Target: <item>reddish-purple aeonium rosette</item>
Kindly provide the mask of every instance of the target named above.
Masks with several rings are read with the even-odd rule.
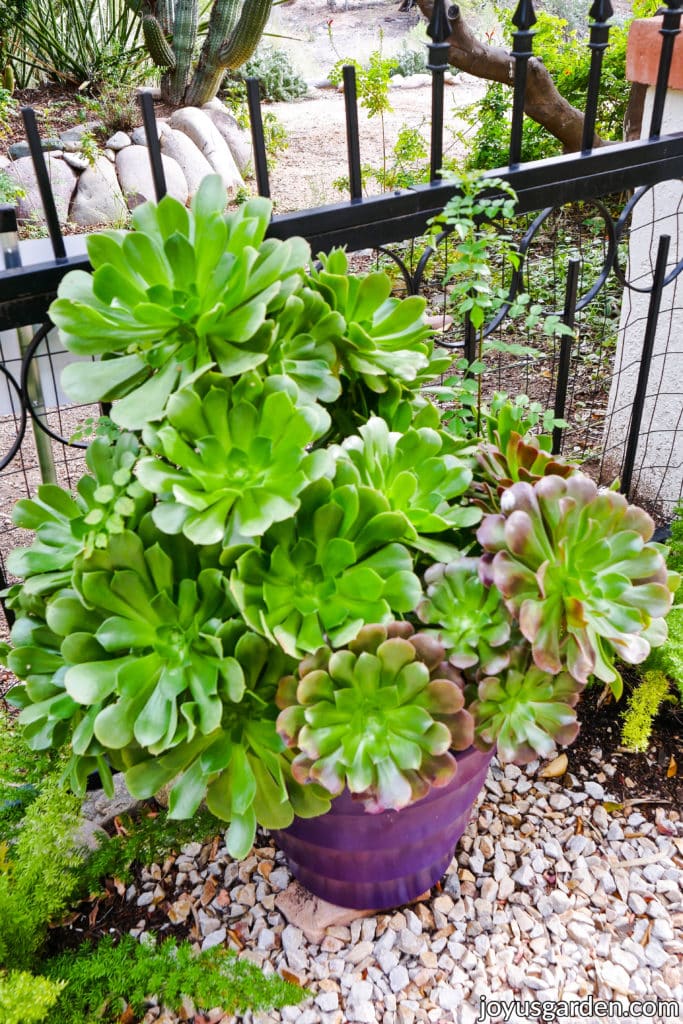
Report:
[[[565,671],[582,684],[593,675],[610,686],[618,697],[623,686],[614,660],[641,663],[653,647],[663,644],[667,635],[665,620],[679,577],[667,572],[663,547],[650,541],[655,527],[650,516],[613,490],[600,489],[590,478],[578,472],[567,479],[549,475],[534,484],[518,482],[501,495],[501,514],[486,516],[476,535],[486,553],[479,566],[482,581],[499,589],[509,611],[518,621],[521,632],[530,644],[535,666],[552,675]]]

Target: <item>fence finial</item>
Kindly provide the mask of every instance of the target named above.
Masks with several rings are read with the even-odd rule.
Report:
[[[608,21],[613,16],[614,11],[610,0],[594,0],[589,12],[589,18],[598,23],[603,23]]]
[[[533,5],[533,0],[520,0],[512,18],[512,22],[522,33],[527,31],[537,22],[535,11]]]
[[[449,14],[453,11],[452,16],[456,15],[458,10],[456,5],[448,5],[449,9],[447,13],[445,0],[435,0],[431,18],[427,27],[426,32],[435,44],[442,44],[448,39],[451,29],[449,18]]]

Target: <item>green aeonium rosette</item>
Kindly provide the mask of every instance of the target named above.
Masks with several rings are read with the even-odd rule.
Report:
[[[452,547],[453,532],[475,525],[480,521],[481,511],[466,503],[465,496],[472,479],[472,472],[466,462],[451,452],[449,438],[443,432],[427,427],[408,427],[404,432],[392,431],[383,418],[372,416],[360,430],[332,449],[336,459],[335,483],[339,485],[350,484],[371,486],[384,494],[393,510],[404,514],[409,525],[404,538],[408,544],[434,557],[457,550]],[[443,541],[429,536],[447,534],[451,542],[450,552]]]
[[[500,760],[527,763],[539,756],[547,757],[553,753],[556,744],[564,745],[572,743],[579,731],[574,707],[584,686],[566,672],[550,675],[533,664],[528,647],[524,645],[510,651],[510,665],[496,676],[486,676],[478,683],[475,700],[468,707],[475,720],[475,743],[481,750],[489,750],[495,746]]]
[[[472,745],[474,722],[464,705],[461,676],[443,660],[444,649],[435,639],[415,634],[406,622],[363,627],[347,649],[334,651],[324,647],[300,663],[296,674],[281,680],[276,698],[282,710],[276,723],[279,732],[296,753],[291,772],[304,783],[318,782],[333,795],[341,792],[345,785],[364,802],[365,809],[375,813],[389,808],[397,810],[426,795],[431,786],[445,786],[454,776],[457,766],[451,750],[463,750]]]
[[[300,290],[310,253],[307,243],[297,236],[285,241],[264,238],[272,210],[268,199],[252,198],[231,214],[225,214],[226,194],[219,176],[205,177],[189,209],[170,197],[137,207],[132,216],[133,232],[107,230],[88,237],[87,248],[94,273],[75,271],[65,277],[49,312],[67,349],[77,354],[103,357],[94,362],[68,365],[62,379],[66,391],[75,402],[114,401],[113,420],[133,430],[162,415],[172,392],[215,366],[226,377],[234,377],[265,363],[276,328],[276,314],[291,294]]]
[[[511,617],[497,589],[484,584],[478,576],[479,559],[462,557],[447,564],[437,563],[425,572],[426,595],[417,607],[417,615],[422,622],[434,628],[425,631],[437,636],[444,645],[450,663],[462,669],[478,666],[482,673],[493,674],[508,666],[510,641],[513,630]]]
[[[284,649],[289,654],[298,658],[328,643],[337,648],[353,639],[365,623],[389,621],[397,613],[411,612],[419,599],[421,589],[409,550],[400,542],[406,532],[406,517],[393,511],[381,492],[368,487],[348,485],[337,487],[327,478],[311,483],[300,495],[300,508],[289,520],[273,525],[261,539],[260,546],[250,548],[238,556],[230,577],[230,587],[242,615],[250,627]],[[227,566],[233,556],[229,548],[222,557]]]
[[[307,447],[321,435],[330,423],[324,408],[309,403],[299,406],[297,388],[290,379],[276,376],[263,381],[256,375],[245,375],[236,383],[210,372],[193,386],[185,388],[170,397],[163,426],[146,429],[145,438],[152,455],[139,461],[134,472],[145,487],[162,498],[152,513],[157,525],[168,534],[181,532],[196,544],[211,544],[235,537],[249,539],[261,536],[272,524],[292,516],[299,506],[299,494],[307,484],[328,470],[333,463],[326,450],[307,451]]]

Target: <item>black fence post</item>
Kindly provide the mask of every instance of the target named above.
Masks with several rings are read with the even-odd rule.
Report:
[[[665,0],[667,7],[663,15],[663,21],[660,33],[663,38],[652,112],[650,127],[650,138],[658,138],[661,132],[669,76],[673,53],[675,38],[680,32],[680,25],[682,9],[680,0]]]
[[[588,45],[591,50],[591,60],[582,138],[582,152],[587,153],[591,151],[593,146],[603,58],[604,52],[608,45],[608,39],[610,27],[607,23],[614,13],[610,0],[595,0],[589,12],[589,17],[594,20],[590,26],[590,40]]]
[[[436,181],[443,164],[444,85],[444,76],[448,66],[447,58],[449,47],[447,40],[450,34],[450,26],[449,15],[446,11],[444,0],[435,0],[432,16],[426,31],[432,41],[428,46],[428,69],[432,75],[432,100],[431,123],[430,164],[430,181]]]
[[[659,242],[642,351],[624,460],[620,490],[626,495],[630,494],[642,420],[656,333],[657,323],[665,280],[670,243],[670,235],[661,235]]]
[[[154,110],[153,98],[150,92],[145,92],[140,95],[140,101],[152,176],[156,200],[158,202],[167,194],[167,188],[159,141],[157,125]]]
[[[356,77],[355,66],[345,64],[342,70],[343,76],[346,129],[348,164],[349,174],[349,194],[352,201],[362,199],[362,181],[357,98]]]
[[[517,166],[521,160],[524,109],[526,93],[527,65],[533,54],[532,41],[535,32],[530,29],[537,22],[532,0],[520,0],[511,22],[519,29],[513,35],[513,48],[510,54],[515,58],[514,71],[514,86],[509,161],[511,167]]]
[[[562,419],[565,413],[569,376],[573,335],[562,335],[560,339],[560,352],[554,408],[554,415],[556,419]],[[579,273],[581,262],[578,258],[573,258],[569,261],[567,277],[564,308],[562,322],[573,331],[575,320]],[[554,426],[552,437],[552,454],[559,454],[562,446],[562,427]]]
[[[463,354],[468,363],[471,364],[475,362],[477,355],[477,335],[468,311],[465,315],[464,330],[464,335]]]
[[[59,262],[66,259],[66,251],[47,167],[37,126],[34,109],[24,106],[22,113],[28,143],[34,167],[46,222],[52,245],[55,260]]]
[[[247,97],[250,119],[255,170],[259,195],[270,199],[270,190],[267,157],[263,125],[260,96],[259,81],[256,77],[246,78]]]

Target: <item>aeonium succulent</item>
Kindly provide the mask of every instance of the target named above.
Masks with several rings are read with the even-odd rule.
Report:
[[[567,462],[542,446],[543,438],[525,437],[512,430],[505,441],[482,443],[477,447],[474,492],[478,503],[487,511],[494,512],[499,510],[500,498],[504,491],[515,483],[521,481],[532,483],[545,476],[557,476],[565,478],[576,472],[576,466]]]
[[[111,416],[117,424],[134,430],[162,415],[169,397],[177,388],[216,366],[228,378],[250,371],[265,361],[275,328],[274,314],[303,283],[303,274],[311,252],[302,238],[264,240],[272,206],[267,199],[252,198],[232,214],[225,214],[226,194],[219,175],[211,175],[203,181],[188,210],[171,196],[137,207],[132,216],[134,231],[107,231],[87,237],[88,254],[95,273],[75,271],[64,277],[49,313],[67,349],[78,354],[104,357],[96,362],[67,365],[62,384],[74,402],[116,401]]]
[[[304,783],[317,782],[335,796],[347,785],[370,812],[401,808],[425,795],[431,786],[443,786],[454,776],[457,765],[451,750],[464,750],[472,744],[474,721],[464,706],[461,677],[443,661],[443,648],[435,639],[414,634],[411,626],[406,622],[364,626],[345,650],[322,648],[301,662],[295,675],[281,679],[276,698],[281,710],[276,726],[288,745],[298,752],[292,764],[293,775]]]
[[[327,643],[338,648],[354,638],[365,623],[390,621],[396,614],[412,611],[421,595],[420,581],[413,571],[413,557],[401,541],[407,528],[404,515],[394,512],[382,493],[369,487],[348,485],[337,487],[326,477],[310,484],[300,495],[300,508],[285,522],[275,524],[262,536],[259,547],[251,547],[239,554],[230,575],[230,588],[241,613],[249,627],[280,646],[291,656],[301,657]],[[229,547],[221,558],[227,569],[235,558]]]
[[[163,426],[146,428],[145,437],[152,455],[139,461],[134,472],[145,487],[162,498],[152,515],[159,528],[169,533],[181,533],[197,544],[217,544],[227,536],[249,539],[261,536],[273,523],[290,517],[299,507],[299,494],[308,483],[327,471],[332,461],[325,450],[307,451],[307,447],[321,436],[329,424],[329,417],[321,405],[297,404],[298,392],[292,380],[274,375],[263,382],[256,374],[245,375],[236,383],[211,372],[190,387],[183,388],[170,397]]]
[[[551,675],[534,665],[527,645],[521,645],[511,651],[508,668],[494,676],[486,676],[478,682],[477,699],[468,706],[475,721],[475,745],[486,751],[495,746],[500,760],[527,763],[539,756],[551,756],[556,744],[565,745],[573,742],[580,730],[574,708],[584,687],[567,672]]]
[[[481,564],[482,577],[499,589],[511,614],[518,618],[521,632],[530,643],[536,667],[553,675],[565,670],[584,684],[593,673],[620,695],[621,679],[614,662],[617,657],[634,664],[646,659],[651,647],[661,645],[667,637],[665,620],[678,579],[668,573],[660,545],[649,542],[655,526],[649,515],[612,490],[601,489],[586,475],[577,473],[564,480],[558,476],[544,477],[534,485],[520,481],[503,493],[500,514],[485,517],[476,536],[487,553]]]
[[[55,484],[43,484],[38,487],[36,497],[19,500],[13,511],[14,525],[35,531],[35,537],[28,547],[15,549],[8,557],[8,569],[24,581],[12,585],[5,593],[6,604],[16,616],[31,615],[44,616],[46,602],[53,593],[71,585],[72,566],[76,557],[107,546],[110,538],[128,529],[135,530],[153,503],[153,498],[133,476],[133,468],[142,448],[133,434],[121,434],[115,438],[102,436],[92,442],[86,453],[86,465],[90,471],[79,479],[75,495]]]
[[[408,525],[405,536],[406,543],[422,551],[436,556],[444,547],[428,535],[449,532],[478,524],[481,515],[480,510],[466,504],[465,495],[473,477],[468,463],[449,452],[449,438],[441,432],[428,427],[409,427],[405,432],[391,431],[383,419],[373,416],[358,431],[333,449],[336,458],[335,483],[373,486],[387,497],[392,510],[405,514]]]
[[[437,636],[444,646],[451,664],[461,669],[477,666],[485,674],[497,673],[508,665],[510,644],[513,633],[512,620],[497,588],[484,585],[478,575],[479,559],[462,557],[451,562],[432,565],[425,573],[426,594],[416,609],[418,617],[425,624],[434,628],[424,631]]]

